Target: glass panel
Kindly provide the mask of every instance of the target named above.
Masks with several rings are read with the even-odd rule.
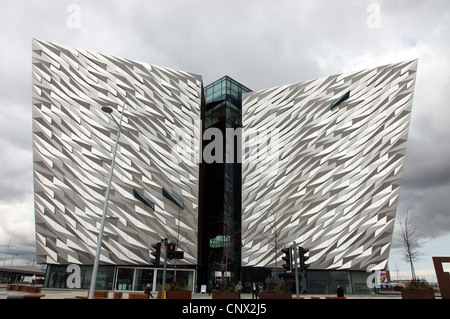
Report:
[[[156,291],[158,291],[162,289],[163,274],[163,270],[157,270],[157,276],[156,287]],[[166,284],[172,280],[168,280],[169,278],[172,279],[170,276],[171,271],[170,270],[166,270]]]
[[[214,93],[221,92],[222,83],[220,82],[216,84],[215,84],[213,88],[214,89]]]
[[[264,290],[267,289],[269,284],[272,280],[271,278],[272,274],[271,269],[267,268],[260,268],[246,267],[242,269],[242,276],[243,292],[247,293],[251,293],[251,286],[253,281],[258,285],[262,286]]]
[[[230,236],[221,235],[217,235],[215,238],[211,239],[210,240],[210,246],[211,248],[228,247],[230,246]]]
[[[353,272],[351,273],[353,292],[355,294],[374,294],[376,293],[375,288],[369,288],[367,285],[367,280],[368,276],[372,273],[362,272]]]
[[[328,294],[329,292],[329,279],[328,272],[324,271],[308,271],[307,274],[307,290],[308,294]]]
[[[193,290],[194,285],[194,271],[178,270],[177,269],[176,276],[176,282],[185,286],[187,290]],[[163,270],[159,269],[158,268],[157,273],[156,290],[158,290],[162,289]],[[174,270],[166,270],[166,285],[174,282]],[[167,285],[166,288],[167,290]]]
[[[220,118],[219,117],[215,117],[214,116],[212,125],[214,125],[218,123],[219,121],[220,123]]]
[[[133,291],[144,291],[147,284],[150,284],[153,289],[153,282],[154,270],[152,269],[136,269],[135,274],[134,287]]]
[[[133,282],[134,269],[132,268],[119,268],[118,271],[117,279],[116,284],[116,290],[132,290],[133,286],[132,284]]]
[[[97,276],[96,285],[96,289],[101,290],[108,290],[112,289],[114,272],[114,266],[99,266]],[[92,266],[81,266],[81,279],[82,277],[81,283],[82,287],[85,286],[86,288],[90,287],[90,279],[92,275]],[[87,274],[89,274],[88,280],[86,280]]]
[[[146,197],[139,191],[135,189],[133,189],[133,193],[134,197],[142,202],[146,205],[150,207],[153,210],[155,210],[155,205],[151,200]]]
[[[215,91],[212,97],[213,101],[214,100],[218,98],[222,95],[222,92],[220,91]]]
[[[244,87],[242,87],[242,91],[245,93],[249,92],[253,92],[249,89]]]
[[[212,117],[206,117],[205,122],[205,129],[209,127],[213,124]]]
[[[47,269],[46,277],[44,285],[45,288],[66,288],[66,283],[64,279],[67,273],[66,270],[67,270],[67,266],[54,265],[49,265],[50,269]],[[91,277],[90,275],[89,278]]]
[[[229,106],[230,106],[230,110],[236,114],[236,115],[240,115],[241,114],[241,110],[235,105],[230,103]]]
[[[163,196],[167,198],[173,202],[181,208],[184,208],[184,205],[181,199],[180,199],[176,196],[173,194],[169,192],[163,188]]]
[[[330,293],[336,293],[338,286],[340,286],[344,289],[344,293],[346,294],[350,294],[352,293],[351,284],[350,273],[347,271],[330,271]]]
[[[49,265],[48,267],[44,285],[45,288],[69,288],[67,285],[67,279],[74,281],[74,276],[79,276],[79,281],[80,287],[75,287],[73,288],[89,289],[91,281],[92,273],[92,266],[79,266],[79,275],[73,271],[67,271],[68,265]],[[110,290],[112,287],[113,278],[114,274],[114,266],[99,266],[97,276],[96,284],[95,289],[102,290]]]

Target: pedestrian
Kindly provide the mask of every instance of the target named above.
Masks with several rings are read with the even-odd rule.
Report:
[[[259,286],[254,282],[252,282],[252,299],[258,299],[259,297]]]
[[[151,286],[148,282],[145,288],[144,293],[148,295],[152,298],[153,298],[153,296],[151,292],[152,288],[151,290]]]
[[[242,285],[240,280],[236,285],[235,288],[235,292],[236,290],[239,294],[239,299],[241,299]]]
[[[337,297],[344,297],[344,291],[342,287],[340,286],[338,286],[337,289]]]
[[[31,286],[35,286],[36,282],[36,275],[34,274],[31,279]]]

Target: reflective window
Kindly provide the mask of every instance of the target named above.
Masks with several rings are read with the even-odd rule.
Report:
[[[227,76],[226,76],[212,83],[205,87],[204,92],[205,92],[206,104],[214,101],[225,100],[229,96],[235,99],[240,101],[242,93],[251,92],[251,90],[238,82]]]
[[[154,269],[148,269],[144,268],[142,269],[136,269],[135,272],[134,281],[134,285],[133,290],[136,291],[144,291],[147,284],[149,284],[153,288]]]
[[[329,282],[329,276],[327,271],[308,271],[307,274],[307,290],[309,294],[326,294],[330,293]]]
[[[356,272],[356,271],[351,273],[352,285],[354,295],[355,294],[374,294],[376,293],[375,288],[369,288],[367,284],[367,279],[370,274],[371,276],[371,273],[365,272]]]
[[[341,103],[348,99],[350,95],[350,91],[347,92],[343,95],[337,99],[332,102],[331,106],[331,110],[337,106]]]
[[[347,294],[351,294],[352,292],[350,273],[349,271],[330,271],[330,293],[336,293],[338,286],[340,286],[344,289],[344,293]]]
[[[47,265],[47,271],[44,286],[46,288],[69,288],[67,285],[67,280],[72,278],[68,277],[74,274],[70,271],[67,271],[68,265]],[[97,276],[96,284],[95,289],[102,290],[110,290],[112,287],[115,266],[99,266]],[[80,289],[89,289],[90,287],[92,272],[92,266],[86,266],[80,265]]]
[[[176,270],[176,282],[181,285],[187,290],[193,290],[194,286],[194,271],[186,270]],[[156,287],[155,291],[162,289],[163,273],[163,269],[158,269],[157,274]],[[175,279],[175,273],[173,269],[169,270],[166,270],[166,285],[174,283]],[[167,290],[167,285],[166,288]]]
[[[135,198],[136,198],[154,210],[155,210],[155,204],[149,199],[142,194],[142,193],[135,189],[133,189],[133,194]]]
[[[123,290],[127,291],[129,290],[133,290],[133,284],[134,268],[119,268],[117,273],[116,286],[116,290]]]
[[[184,208],[184,206],[183,201],[173,194],[169,192],[163,188],[162,191],[163,196],[167,198],[173,202],[177,205],[182,208]]]

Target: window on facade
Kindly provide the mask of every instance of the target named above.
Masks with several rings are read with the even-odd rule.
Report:
[[[155,205],[152,201],[147,198],[140,192],[135,189],[134,188],[133,193],[134,197],[141,201],[142,202],[146,205],[148,206],[153,210],[155,210]]]
[[[332,110],[340,104],[349,98],[350,95],[350,91],[347,92],[343,95],[334,101],[332,102],[331,106],[331,110]]]
[[[167,198],[173,202],[177,205],[182,208],[184,208],[184,205],[182,200],[176,196],[172,194],[163,188],[162,190],[163,196]]]

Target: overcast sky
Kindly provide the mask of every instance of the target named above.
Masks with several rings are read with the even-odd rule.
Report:
[[[34,250],[34,232],[31,113],[31,40],[35,38],[178,69],[202,75],[205,85],[227,74],[250,88],[255,90],[419,58],[419,64],[405,167],[399,209],[404,210],[410,208],[419,232],[430,240],[425,248],[429,250],[417,267],[420,273],[434,273],[431,256],[450,256],[450,114],[450,0],[421,1],[417,0],[337,0],[323,1],[201,0],[55,1],[0,0],[0,246],[0,265],[11,263],[12,254],[5,257],[4,251],[10,246],[10,252],[20,253],[14,261],[15,265],[32,261]],[[399,259],[400,252],[391,249],[391,270],[409,271],[407,265]]]

